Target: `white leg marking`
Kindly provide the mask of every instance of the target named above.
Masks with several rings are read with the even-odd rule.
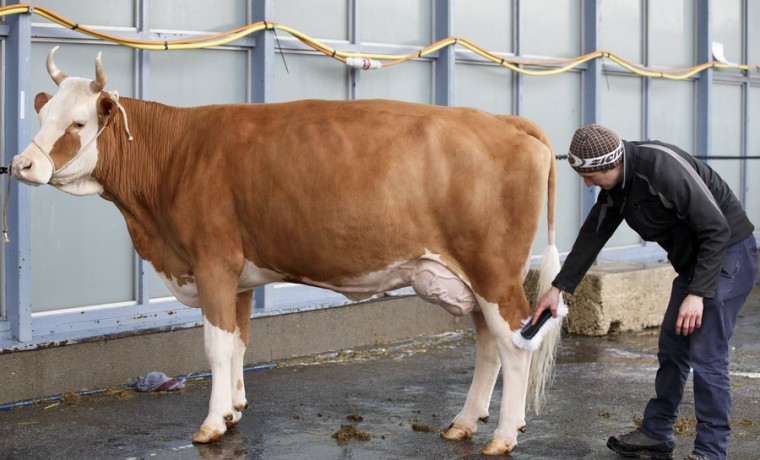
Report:
[[[231,362],[231,383],[232,405],[234,409],[232,423],[237,423],[242,417],[242,410],[246,407],[247,403],[244,382],[243,365],[244,367],[244,355],[246,350],[246,346],[240,335],[240,330],[237,326],[235,329],[233,343],[233,350]]]
[[[208,416],[203,423],[202,428],[210,429],[219,435],[226,433],[226,421],[230,421],[233,415],[232,398],[230,377],[232,372],[232,360],[235,347],[235,338],[233,333],[225,331],[211,324],[204,315],[204,340],[206,356],[211,369],[212,377],[212,385]]]
[[[489,329],[494,338],[502,366],[502,397],[500,405],[500,412],[499,423],[494,432],[493,441],[484,449],[484,453],[509,453],[517,444],[517,431],[524,425],[525,415],[525,402],[531,355],[529,351],[518,349],[511,341],[512,330],[507,322],[500,316],[498,304],[492,303],[475,294]]]
[[[476,360],[473,378],[463,408],[454,419],[452,425],[454,429],[447,438],[452,439],[465,439],[471,437],[477,430],[477,423],[479,419],[486,419],[489,415],[489,408],[494,387],[501,367],[501,363],[493,337],[487,327],[483,327],[476,330]],[[461,433],[456,431],[461,429]]]

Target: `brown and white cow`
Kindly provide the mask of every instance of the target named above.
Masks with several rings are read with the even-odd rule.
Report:
[[[501,368],[503,387],[499,423],[483,453],[506,454],[517,445],[517,432],[524,428],[529,377],[538,383],[532,395],[540,398],[555,349],[545,343],[536,353],[515,347],[510,339],[531,311],[522,285],[544,202],[548,195],[550,279],[560,266],[553,240],[555,161],[548,138],[534,123],[520,117],[491,115],[478,110],[440,107],[382,100],[348,101],[305,101],[276,104],[245,104],[179,108],[127,98],[105,91],[106,77],[98,54],[95,80],[66,76],[54,63],[55,48],[48,54],[47,69],[59,88],[54,96],[41,92],[34,101],[42,126],[27,148],[12,160],[12,176],[30,185],[48,184],[74,195],[98,194],[116,205],[124,217],[138,255],[151,262],[180,302],[202,309],[206,352],[213,376],[208,415],[192,441],[204,443],[219,439],[231,425],[238,422],[247,403],[243,383],[244,352],[248,341],[252,289],[270,282],[287,281],[328,288],[357,299],[411,284],[420,296],[459,316],[472,313],[477,332],[477,354],[473,381],[462,410],[442,436],[448,439],[469,439],[476,431],[478,421],[488,417],[491,395]],[[555,323],[551,332],[556,341],[560,329]]]

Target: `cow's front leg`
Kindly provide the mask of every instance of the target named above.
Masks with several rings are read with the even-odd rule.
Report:
[[[192,442],[203,443],[210,443],[220,438],[227,431],[227,424],[234,419],[234,411],[232,406],[231,377],[232,368],[231,364],[234,348],[234,333],[216,326],[204,315],[204,342],[207,359],[211,370],[212,386],[208,414],[198,432],[193,435]]]
[[[527,389],[530,369],[531,352],[517,348],[511,341],[512,330],[508,322],[504,320],[499,311],[499,305],[478,297],[478,301],[490,331],[494,338],[502,366],[502,396],[500,404],[500,413],[498,425],[494,431],[493,438],[483,449],[482,453],[486,455],[505,455],[509,453],[516,447],[518,431],[525,427],[525,409]]]
[[[226,423],[228,428],[239,422],[242,417],[242,410],[247,407],[247,402],[244,381],[244,356],[249,340],[249,333],[252,291],[249,291],[238,294],[236,304],[236,325],[234,333],[232,361],[231,364],[231,383],[232,405],[234,410],[232,419]]]
[[[210,367],[212,384],[208,414],[200,428],[192,437],[193,442],[208,443],[218,440],[227,430],[227,424],[233,421],[235,412],[232,402],[232,363],[235,352],[236,310],[236,288],[237,280],[232,273],[222,269],[208,269],[195,274],[201,299],[203,316],[205,353]],[[242,364],[240,372],[242,375]]]
[[[476,360],[473,378],[464,406],[447,430],[440,434],[443,438],[451,440],[461,440],[470,439],[477,430],[477,420],[487,421],[489,414],[489,407],[493,391],[501,365],[495,342],[488,328],[483,316],[480,312],[473,312],[472,316],[476,330]]]

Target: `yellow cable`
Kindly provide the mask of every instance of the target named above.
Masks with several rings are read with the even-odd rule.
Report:
[[[629,62],[610,52],[604,51],[596,51],[578,57],[547,61],[532,61],[503,58],[481,48],[465,39],[454,37],[446,38],[422,48],[418,51],[401,55],[346,52],[335,49],[293,28],[270,21],[261,21],[232,30],[202,37],[163,41],[130,39],[96,31],[78,24],[43,7],[27,4],[17,4],[0,7],[0,17],[12,14],[22,14],[33,13],[61,26],[98,39],[138,49],[153,50],[175,50],[198,49],[226,45],[248,35],[264,30],[272,30],[277,29],[286,32],[314,50],[345,63],[348,58],[364,58],[382,61],[382,67],[388,67],[432,54],[446,47],[460,45],[489,61],[521,74],[532,76],[543,76],[554,75],[566,72],[593,59],[608,58],[633,74],[650,78],[660,78],[672,80],[685,80],[708,68],[732,69],[745,71],[760,70],[760,65],[751,65],[729,64],[713,61],[682,69],[668,69],[658,70]],[[542,68],[537,71],[530,68]]]

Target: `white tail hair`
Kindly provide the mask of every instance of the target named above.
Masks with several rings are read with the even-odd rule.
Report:
[[[528,400],[537,414],[545,401],[545,395],[546,387],[552,382],[554,374],[555,356],[560,342],[562,322],[568,311],[560,294],[560,302],[557,317],[549,319],[540,329],[532,339],[528,340],[522,337],[519,330],[513,332],[512,339],[513,343],[520,348],[533,351],[529,373],[528,392]],[[539,270],[537,288],[538,298],[551,288],[551,283],[561,268],[558,251],[554,244],[550,244],[543,253]],[[531,321],[532,316],[525,320],[525,322]]]

